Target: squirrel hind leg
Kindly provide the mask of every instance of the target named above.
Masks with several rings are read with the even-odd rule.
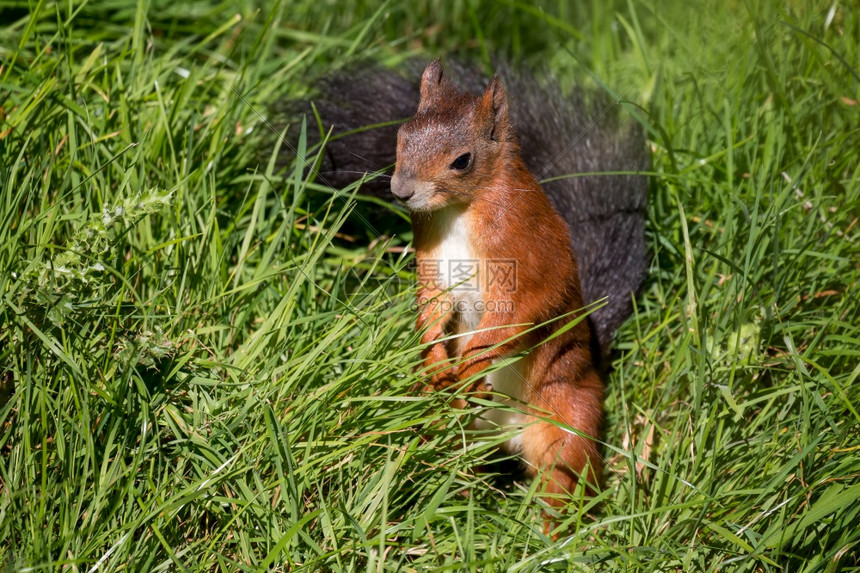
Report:
[[[588,437],[598,438],[602,418],[602,405],[603,385],[596,372],[591,371],[588,375],[574,383],[569,382],[542,384],[539,389],[541,397],[535,397],[534,404],[540,410],[550,410],[555,414],[551,417],[565,426],[569,425],[579,433],[573,432],[543,419],[525,428],[522,437],[522,456],[526,466],[525,475],[541,480],[539,490],[547,504],[556,509],[561,509],[569,502],[569,496],[580,482],[589,496],[593,496],[598,486],[602,463],[597,444]],[[551,516],[544,516],[548,526],[552,524]]]

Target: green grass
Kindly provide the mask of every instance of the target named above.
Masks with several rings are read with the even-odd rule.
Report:
[[[860,13],[849,5],[790,3],[556,3],[537,9],[521,2],[358,3],[352,11],[330,2],[94,2],[3,2],[0,11],[0,530],[0,559],[12,570],[448,570],[849,571],[860,567],[860,300],[856,293],[860,267]],[[303,93],[309,78],[352,56],[393,64],[411,55],[458,52],[486,62],[493,53],[544,65],[564,82],[599,83],[637,104],[654,153],[648,239],[654,262],[636,312],[619,334],[607,383],[604,491],[594,499],[571,500],[562,537],[545,537],[533,483],[505,485],[476,469],[493,451],[492,442],[473,440],[440,400],[412,395],[417,357],[409,270],[400,215],[363,222],[364,200],[349,191],[334,195],[293,167],[278,171],[270,130],[274,102]]]

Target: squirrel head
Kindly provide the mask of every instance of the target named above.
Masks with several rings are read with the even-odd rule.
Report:
[[[395,196],[413,212],[430,212],[452,205],[468,205],[496,180],[518,153],[517,139],[509,117],[508,102],[504,87],[498,77],[494,77],[481,96],[473,96],[460,90],[446,77],[440,61],[436,60],[428,65],[422,75],[419,106],[415,116],[399,128],[395,171],[391,181],[391,189]]]

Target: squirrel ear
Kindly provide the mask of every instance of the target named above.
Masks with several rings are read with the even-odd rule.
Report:
[[[492,127],[490,133],[490,139],[497,141],[511,141],[515,140],[515,134],[509,116],[509,112],[508,101],[505,89],[498,75],[495,75],[483,94],[481,105],[489,117],[492,121]]]
[[[420,87],[420,100],[418,110],[419,112],[425,109],[438,100],[448,87],[448,80],[444,75],[444,71],[440,59],[436,59],[429,64],[425,69],[422,76]]]

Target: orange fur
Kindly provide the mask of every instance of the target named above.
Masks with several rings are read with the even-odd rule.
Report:
[[[473,390],[485,392],[493,390],[481,373],[493,363],[519,351],[538,345],[522,363],[516,376],[523,378],[518,394],[528,405],[525,421],[550,413],[552,418],[588,436],[598,436],[604,388],[592,362],[590,331],[584,320],[550,341],[540,343],[572,319],[561,317],[584,306],[568,229],[520,158],[517,139],[509,119],[506,93],[496,77],[481,97],[474,97],[459,91],[446,78],[438,61],[430,64],[423,74],[418,112],[398,133],[397,160],[391,190],[411,209],[420,283],[418,296],[421,307],[416,327],[423,331],[424,357],[431,389],[441,390],[474,377]],[[557,494],[571,491],[581,477],[596,486],[601,462],[594,442],[543,420],[526,427],[517,445],[530,475],[541,478],[548,503],[554,506],[563,505]],[[486,265],[498,261],[516,261],[516,287],[491,281],[487,273],[478,273],[478,288],[471,292],[436,272],[439,262],[450,265],[461,259],[472,259]],[[498,301],[498,308],[475,311],[475,305]],[[552,323],[526,333],[532,326],[555,319]],[[440,340],[451,334],[463,335],[453,340]],[[518,378],[508,372],[508,383]]]

